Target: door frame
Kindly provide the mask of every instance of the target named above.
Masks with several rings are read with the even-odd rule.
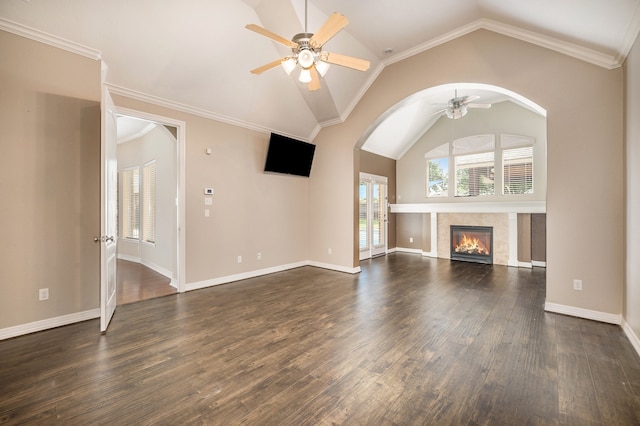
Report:
[[[386,254],[388,250],[388,204],[388,178],[385,176],[381,176],[363,172],[359,172],[359,176],[358,187],[363,182],[370,184],[376,183],[385,185],[384,204],[384,217],[383,219],[384,225],[382,229],[384,241],[384,247],[379,248],[377,252],[374,253],[373,243],[372,239],[371,224],[368,223],[367,229],[369,244],[368,249],[361,249],[358,243],[359,255],[359,260],[367,259],[372,257]],[[368,187],[367,202],[370,207],[370,187]]]
[[[186,291],[185,269],[186,261],[185,249],[186,245],[186,234],[185,219],[186,215],[185,188],[185,181],[186,125],[184,121],[179,120],[142,111],[116,106],[116,114],[154,122],[161,125],[171,126],[177,128],[176,147],[177,185],[177,199],[176,203],[177,209],[177,248],[176,253],[177,277],[171,277],[177,279],[177,289],[180,294]]]

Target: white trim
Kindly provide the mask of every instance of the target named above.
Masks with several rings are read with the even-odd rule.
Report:
[[[178,183],[177,194],[177,272],[176,270],[177,277],[171,273],[167,275],[163,274],[171,278],[171,285],[177,288],[178,292],[186,292],[186,200],[186,122],[168,117],[137,110],[116,106],[116,111],[118,115],[123,115],[155,122],[164,125],[176,127],[177,131],[177,136],[176,159]]]
[[[438,218],[436,212],[432,212],[430,215],[430,220],[431,250],[428,256],[436,258],[438,257]]]
[[[427,252],[424,251],[420,254],[424,257],[437,258],[437,252],[432,250],[433,251]]]
[[[620,325],[623,319],[621,314],[614,314],[581,308],[565,305],[548,302],[546,302],[544,307],[545,311],[561,314],[597,321]]]
[[[20,24],[0,17],[0,29],[10,33],[42,43],[79,55],[95,60],[102,60],[102,55],[101,51],[94,49],[88,47],[72,41]]]
[[[518,261],[517,267],[521,268],[525,268],[532,269],[533,267],[532,262],[522,262]]]
[[[273,130],[269,128],[215,113],[210,111],[156,96],[119,86],[110,83],[106,83],[111,93],[163,107],[224,123],[266,134],[270,134]],[[308,136],[295,135],[278,131],[282,135],[308,142],[310,141]],[[312,133],[318,133],[321,127],[317,126]]]
[[[634,348],[638,354],[639,356],[640,354],[640,338],[636,335],[634,331],[628,323],[623,319],[622,327],[626,335]]]
[[[45,330],[71,324],[93,319],[100,318],[100,309],[96,308],[91,310],[80,312],[28,323],[2,329],[0,329],[0,340],[6,339]]]
[[[228,283],[275,273],[306,266],[311,266],[343,272],[356,274],[361,271],[360,267],[350,268],[344,267],[339,265],[335,265],[310,261],[302,261],[289,264],[240,273],[186,284],[185,289],[187,291],[195,290],[204,288]]]
[[[359,266],[350,268],[338,265],[324,263],[312,261],[308,261],[305,263],[309,266],[311,266],[341,272],[353,274],[361,273],[361,269]],[[378,257],[377,255],[373,257]]]
[[[391,204],[391,212],[394,213],[546,213],[546,201],[539,201],[507,202],[497,201],[495,202],[471,202],[449,203],[419,203]]]
[[[539,261],[533,260],[531,261],[532,267],[541,267],[546,268],[546,261]]]
[[[509,232],[509,256],[507,264],[513,267],[519,267],[518,254],[518,228],[517,213],[513,212],[508,212]]]
[[[631,46],[633,33],[637,33],[640,25],[636,22],[640,19],[635,17],[633,23],[625,39],[629,49],[625,52],[619,52],[616,57],[601,52],[530,31],[488,19],[482,18],[437,37],[410,49],[406,50],[386,59],[383,63],[387,66],[400,61],[481,29],[487,30],[527,42],[588,62],[607,69],[614,69],[621,66]]]
[[[400,247],[396,247],[396,251],[398,252],[411,253],[420,254],[422,255],[423,254],[423,250],[422,249],[406,248]]]

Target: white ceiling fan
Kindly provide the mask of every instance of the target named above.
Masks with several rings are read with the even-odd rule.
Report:
[[[266,64],[251,71],[255,75],[281,65],[289,75],[299,64],[300,68],[299,81],[307,84],[310,91],[318,90],[320,86],[320,79],[318,74],[323,77],[331,64],[338,65],[362,71],[368,70],[370,66],[369,61],[322,50],[323,45],[327,42],[348,24],[347,18],[339,13],[333,13],[315,34],[307,32],[307,1],[305,0],[305,32],[294,35],[292,39],[288,40],[255,24],[246,25],[246,28],[271,39],[290,48],[292,52],[291,56],[287,56]]]
[[[438,111],[433,115],[445,113],[448,118],[455,119],[461,118],[467,114],[469,108],[478,108],[487,109],[491,107],[491,103],[472,103],[481,97],[476,95],[466,96],[461,96],[459,97],[456,89],[454,98],[450,99],[444,109]]]

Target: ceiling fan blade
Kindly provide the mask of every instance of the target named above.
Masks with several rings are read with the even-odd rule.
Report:
[[[471,96],[467,96],[463,97],[463,101],[462,102],[463,104],[467,104],[471,102],[480,98],[480,96],[476,95],[469,95]]]
[[[314,34],[310,40],[310,44],[315,48],[320,48],[335,35],[348,24],[347,18],[343,15],[336,12],[331,15],[318,31]]]
[[[323,52],[322,59],[326,62],[333,64],[342,66],[354,69],[361,71],[367,71],[370,66],[370,62],[366,60],[361,59],[339,54],[327,52]]]
[[[438,115],[446,112],[447,110],[447,108],[443,109],[442,109],[433,113],[432,115]]]
[[[282,62],[288,59],[289,58],[285,57],[264,65],[255,69],[250,71],[253,75],[254,74],[258,75],[266,71],[276,67],[280,65]]]
[[[484,104],[474,103],[470,103],[465,105],[469,108],[481,108],[486,109],[491,108],[491,104]]]
[[[320,86],[320,81],[318,73],[314,66],[310,68],[310,73],[312,80],[308,84],[308,88],[310,91],[314,91],[320,89],[321,85]]]
[[[288,47],[293,49],[298,47],[298,44],[290,40],[288,40],[276,34],[257,25],[253,24],[249,24],[244,27],[259,34],[260,34]]]

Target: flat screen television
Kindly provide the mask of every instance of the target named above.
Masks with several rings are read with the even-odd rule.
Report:
[[[264,171],[285,174],[309,177],[310,175],[315,148],[315,145],[288,137],[272,133],[270,137]]]

